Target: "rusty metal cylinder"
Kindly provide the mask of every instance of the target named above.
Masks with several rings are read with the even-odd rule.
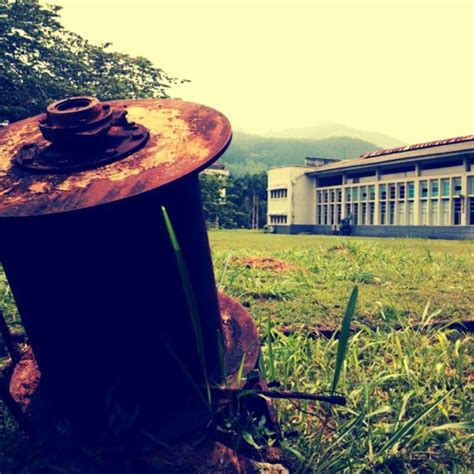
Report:
[[[2,196],[0,207],[0,257],[41,372],[41,383],[53,402],[52,411],[59,422],[65,422],[76,435],[94,436],[107,429],[119,412],[124,426],[135,419],[141,427],[168,431],[177,425],[180,412],[193,411],[197,422],[209,415],[202,400],[205,378],[196,343],[196,336],[176,259],[160,208],[165,207],[173,224],[189,274],[198,311],[204,346],[205,371],[213,383],[222,381],[218,339],[222,337],[222,327],[201,200],[197,173],[219,157],[231,140],[230,126],[224,116],[209,108],[182,101],[119,101],[113,106],[128,110],[129,115],[149,130],[150,138],[142,149],[112,163],[83,171],[36,174],[14,162],[24,145],[35,144],[41,154],[48,145],[37,131],[38,117],[14,124],[0,137],[0,181]]]

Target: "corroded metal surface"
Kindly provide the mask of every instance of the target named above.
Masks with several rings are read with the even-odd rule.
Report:
[[[30,404],[31,400],[37,389],[41,378],[41,374],[38,367],[30,346],[26,350],[22,355],[21,359],[15,366],[10,380],[9,389],[11,394],[14,399],[20,406],[26,412]]]
[[[46,113],[45,117],[41,117],[39,121],[39,128],[46,140],[68,146],[80,145],[84,141],[88,142],[96,140],[107,133],[112,124],[113,118],[113,110],[109,104],[101,104],[98,99],[93,97],[82,96],[68,98],[54,102],[47,107]]]
[[[225,368],[225,374],[227,379],[226,386],[236,386],[240,365],[244,360],[243,371],[244,376],[257,367],[260,350],[258,332],[255,323],[249,314],[240,303],[223,293],[218,293],[222,324],[225,354],[224,360]]]
[[[131,197],[165,185],[192,173],[200,171],[219,158],[229,144],[231,137],[231,126],[226,117],[215,110],[205,106],[176,100],[128,100],[111,102],[112,106],[126,106],[128,111],[127,119],[142,124],[150,131],[150,138],[146,146],[127,158],[96,169],[79,172],[69,175],[36,175],[23,170],[14,163],[14,157],[23,145],[33,143],[43,146],[46,142],[37,126],[40,115],[12,124],[0,132],[0,217],[35,216],[66,212],[113,202]]]
[[[122,159],[141,149],[146,143],[149,137],[149,132],[144,126],[127,120],[127,110],[125,106],[113,107],[109,104],[100,103],[98,99],[93,97],[82,96],[64,99],[50,104],[47,108],[47,113],[39,118],[38,125],[43,136],[49,143],[43,146],[34,142],[23,145],[15,156],[16,163],[27,172],[48,174],[57,173],[70,174],[74,172],[97,168]]]

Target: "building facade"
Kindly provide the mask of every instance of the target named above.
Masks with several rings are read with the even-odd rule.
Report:
[[[267,224],[271,231],[278,233],[299,233],[303,232],[329,234],[336,232],[343,219],[349,218],[352,235],[381,236],[404,236],[453,239],[474,239],[474,135],[366,153],[355,159],[340,161],[307,157],[305,166],[292,166],[270,169],[268,173],[268,209]]]

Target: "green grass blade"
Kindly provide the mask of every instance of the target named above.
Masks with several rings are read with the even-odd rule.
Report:
[[[175,255],[183,289],[188,307],[195,337],[198,356],[201,366],[209,404],[211,403],[211,391],[208,378],[205,357],[203,339],[198,310],[191,281],[189,275],[185,261],[171,221],[165,208],[162,205],[162,211],[165,224],[171,243]]]
[[[453,391],[452,389],[432,403],[424,410],[414,417],[409,421],[402,427],[395,431],[389,440],[383,445],[378,454],[381,454],[389,450],[393,447],[410,431],[414,428],[416,424],[429,414],[435,407],[449,396]]]
[[[274,356],[273,352],[272,331],[272,325],[271,316],[270,313],[268,317],[267,328],[267,338],[268,352],[269,364],[270,380],[273,381],[275,380],[275,373]]]
[[[232,252],[232,250],[231,249],[228,253],[223,270],[221,276],[220,281],[218,287],[218,291],[223,291],[224,281],[224,280],[227,270],[231,258]]]
[[[335,369],[331,389],[332,395],[336,390],[342,368],[347,350],[348,342],[350,334],[350,329],[358,298],[358,287],[356,286],[352,291],[345,313],[341,328],[338,344]]]
[[[240,365],[238,370],[237,379],[237,383],[240,388],[241,384],[243,378],[243,374],[246,357],[246,353],[244,353],[242,357]]]
[[[397,419],[394,430],[395,432],[399,427],[405,414],[407,405],[409,400],[415,392],[411,389],[410,391],[404,394],[401,405],[396,418]]]
[[[462,422],[458,422],[448,423],[430,428],[429,430],[430,432],[443,431],[453,431],[457,430],[470,431],[474,431],[474,421],[466,421]]]
[[[223,338],[220,332],[221,331],[218,331],[217,338],[217,344],[219,360],[219,365],[224,382],[224,383],[227,388],[228,383],[226,370],[225,363],[225,351],[223,343]]]
[[[332,440],[326,451],[328,453],[326,458],[324,458],[318,466],[319,472],[337,472],[342,471],[343,467],[346,467],[347,462],[348,462],[346,458],[340,456],[340,452],[337,451],[339,445],[352,431],[361,429],[366,415],[364,409],[356,418],[348,422],[340,435],[336,439]]]

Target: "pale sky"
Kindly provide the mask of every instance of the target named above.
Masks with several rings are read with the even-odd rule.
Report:
[[[64,26],[95,43],[110,41],[118,51],[147,57],[170,74],[193,81],[170,92],[174,96],[215,107],[229,117],[234,128],[254,133],[335,122],[362,129],[386,133],[409,143],[413,143],[474,133],[474,2],[412,0],[362,2],[358,1],[230,1],[90,0],[49,0],[64,7],[62,14]]]

